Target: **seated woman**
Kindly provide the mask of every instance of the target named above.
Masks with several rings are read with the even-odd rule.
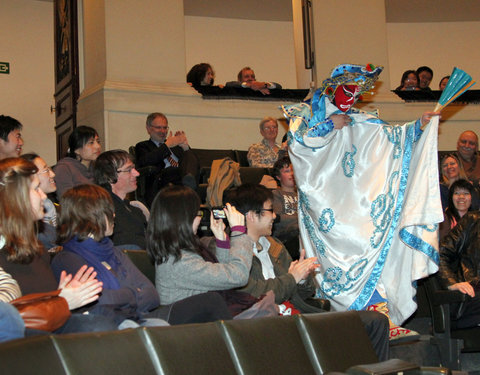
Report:
[[[418,80],[419,82],[418,76],[415,70],[407,70],[402,74],[401,83],[395,90],[402,90],[400,91],[411,90],[413,91],[421,89],[418,86]]]
[[[188,187],[178,186],[170,186],[161,190],[153,202],[150,219],[147,229],[147,250],[156,263],[156,286],[162,304],[170,304],[192,296],[201,296],[208,292],[223,290],[227,290],[244,286],[248,281],[253,255],[251,246],[247,246],[247,240],[244,234],[245,228],[244,216],[228,203],[224,210],[232,231],[231,236],[231,248],[228,248],[230,243],[224,231],[225,227],[221,219],[216,220],[210,217],[211,229],[217,240],[214,257],[219,262],[213,262],[205,252],[196,234],[201,218],[198,214],[200,206],[200,200],[197,194]]]
[[[90,312],[112,316],[119,325],[126,319],[138,322],[145,318],[158,318],[154,311],[159,305],[159,299],[153,284],[142,274],[122,251],[114,247],[112,242],[108,237],[113,233],[114,209],[112,199],[106,190],[96,185],[80,185],[66,191],[61,200],[61,211],[58,224],[58,243],[63,246],[63,250],[56,255],[52,262],[52,269],[58,279],[63,269],[69,272],[76,272],[84,263],[93,267],[97,274],[98,279],[103,282],[103,291],[97,302],[86,309]],[[162,322],[148,322],[152,325],[166,325]]]
[[[67,156],[59,161],[54,167],[55,176],[55,180],[57,187],[57,198],[59,199],[65,191],[72,187],[82,184],[94,184],[92,164],[100,154],[102,150],[98,134],[95,129],[87,126],[79,126],[71,133],[68,139],[69,150]]]
[[[23,294],[48,292],[54,290],[61,289],[60,296],[65,298],[70,309],[74,311],[79,308],[96,300],[102,289],[102,283],[95,279],[96,275],[93,269],[82,265],[74,277],[62,270],[59,274],[59,284],[56,280],[50,267],[50,257],[38,240],[36,234],[36,221],[41,220],[44,214],[43,203],[46,197],[41,189],[35,165],[21,158],[8,158],[0,161],[0,266],[16,280]],[[64,333],[109,330],[116,329],[115,324],[107,318],[90,315],[83,315],[74,313],[64,325],[53,333]]]
[[[452,228],[454,228],[460,220],[472,207],[472,195],[474,191],[473,185],[468,181],[464,179],[459,179],[452,184],[449,190],[448,205],[444,215],[444,220],[440,225],[440,241],[444,238]]]
[[[51,201],[48,197],[48,194],[52,194],[56,192],[55,173],[40,156],[34,153],[29,153],[21,155],[22,158],[35,164],[38,170],[37,175],[40,182],[40,187],[47,197],[44,201],[44,216],[42,220],[38,222],[39,232],[38,237],[47,251],[56,247],[56,234],[57,212],[56,204]]]
[[[1,342],[24,337],[25,331],[24,323],[19,313],[16,308],[10,305],[9,302],[21,296],[20,289],[17,282],[11,278],[12,277],[0,267],[0,342]]]
[[[259,124],[260,132],[263,138],[260,143],[251,145],[248,151],[247,158],[250,166],[255,167],[272,168],[277,160],[285,155],[287,146],[286,142],[281,145],[276,144],[276,138],[278,134],[278,123],[276,119],[272,117],[264,117]]]

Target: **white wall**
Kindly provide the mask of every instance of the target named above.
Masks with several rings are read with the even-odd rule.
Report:
[[[186,62],[186,74],[191,67],[197,63],[206,62],[212,65],[216,73],[215,84],[221,84],[235,80],[240,69],[248,65],[254,69],[257,79],[279,82],[284,88],[297,89],[294,48],[293,29],[293,22],[266,21],[185,16]]]
[[[440,22],[436,23],[387,23],[387,29],[390,82],[393,90],[400,84],[401,77],[404,71],[417,68],[424,65],[429,66],[435,73],[430,87],[438,90],[438,84],[441,78],[450,74],[454,66],[463,69],[473,77],[476,81],[480,81],[480,50],[478,46],[480,31],[480,22]],[[479,83],[473,89],[480,89]]]
[[[0,74],[0,113],[11,116],[17,119],[23,124],[24,152],[36,151],[50,164],[56,163],[55,120],[54,114],[50,114],[50,106],[54,104],[53,96],[54,92],[54,58],[53,35],[53,3],[31,0],[1,0],[0,15],[0,23],[2,30],[0,34],[0,61],[10,63],[10,75]]]

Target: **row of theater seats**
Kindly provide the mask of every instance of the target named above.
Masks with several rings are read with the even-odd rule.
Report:
[[[420,368],[416,365],[400,360],[391,360],[379,363],[361,321],[355,311],[243,320],[223,321],[211,323],[131,329],[100,333],[40,336],[0,344],[0,360],[2,373],[22,374],[143,374],[173,374],[177,375],[206,374],[210,375],[221,374],[323,374],[346,371],[351,374],[385,374],[403,372],[407,374],[450,374],[446,368]]]

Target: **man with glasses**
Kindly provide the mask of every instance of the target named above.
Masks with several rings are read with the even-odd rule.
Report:
[[[258,298],[270,290],[275,293],[275,303],[279,305],[281,313],[288,314],[285,310],[296,309],[303,313],[316,313],[325,311],[313,302],[307,303],[315,294],[315,289],[312,274],[319,265],[316,257],[305,258],[305,251],[302,249],[299,261],[293,261],[283,244],[278,240],[271,236],[273,223],[276,217],[273,208],[273,196],[272,191],[261,185],[244,184],[229,193],[227,201],[245,216],[247,235],[254,254],[248,284],[240,290],[248,293]],[[388,319],[377,312],[360,311],[359,315],[364,324],[373,346],[380,360],[386,360],[388,356]]]
[[[129,153],[123,150],[112,150],[103,153],[98,156],[94,166],[94,172],[95,182],[107,190],[110,194],[115,208],[114,229],[111,238],[114,244],[123,248],[136,249],[146,249],[145,232],[149,214],[148,210],[141,202],[128,200],[127,195],[137,189],[137,178],[139,175]]]
[[[138,168],[149,166],[155,167],[156,169],[146,181],[146,196],[147,204],[150,205],[159,189],[171,183],[177,185],[184,185],[190,187],[195,190],[197,186],[198,164],[197,158],[190,148],[188,142],[185,132],[179,130],[174,134],[169,129],[167,117],[161,113],[156,112],[148,115],[146,122],[146,128],[147,132],[150,136],[149,140],[139,142],[135,147],[136,164]]]

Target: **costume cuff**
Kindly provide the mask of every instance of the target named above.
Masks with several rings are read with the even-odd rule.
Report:
[[[329,118],[324,121],[316,124],[310,129],[309,128],[307,136],[311,137],[324,137],[334,129],[334,125],[333,121]]]

